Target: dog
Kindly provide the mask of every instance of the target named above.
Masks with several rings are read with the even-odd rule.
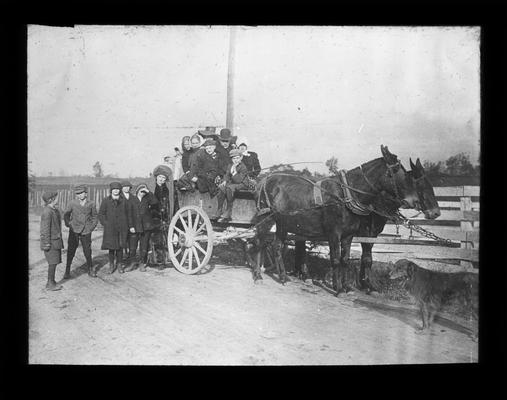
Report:
[[[422,321],[422,325],[415,333],[427,333],[430,329],[436,314],[440,309],[445,300],[455,296],[462,300],[470,311],[473,318],[478,321],[478,274],[469,272],[462,272],[450,273],[430,270],[422,268],[412,262],[405,260],[399,260],[395,264],[389,275],[389,279],[402,279],[402,284],[407,291],[416,299],[420,310]],[[477,341],[479,332],[475,331],[472,336],[473,341]]]

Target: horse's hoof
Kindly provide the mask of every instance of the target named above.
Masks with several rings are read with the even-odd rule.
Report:
[[[425,335],[428,331],[428,329],[424,328],[417,328],[415,331],[416,334],[421,335]]]
[[[263,282],[262,278],[258,278],[260,279],[255,279],[254,282],[254,284],[259,285],[257,284],[262,284]]]

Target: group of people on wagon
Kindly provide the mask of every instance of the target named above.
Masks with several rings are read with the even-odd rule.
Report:
[[[193,192],[197,190],[201,193],[209,193],[211,198],[217,196],[218,204],[217,214],[209,217],[220,222],[231,221],[232,210],[235,192],[239,190],[253,190],[256,184],[255,180],[261,170],[260,164],[257,153],[249,151],[246,140],[241,141],[238,145],[237,136],[232,136],[230,130],[224,127],[217,136],[214,128],[208,128],[199,131],[191,136],[182,137],[182,150],[177,149],[177,154],[173,163],[175,186],[178,190]]]

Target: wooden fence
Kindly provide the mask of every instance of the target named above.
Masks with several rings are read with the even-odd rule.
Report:
[[[369,243],[393,245],[409,245],[426,246],[418,248],[417,252],[400,250],[397,255],[400,259],[405,258],[423,267],[434,269],[445,269],[450,266],[453,270],[457,264],[463,269],[468,270],[478,269],[479,250],[480,186],[460,186],[456,187],[435,187],[434,190],[442,215],[436,220],[428,220],[421,216],[409,218],[414,215],[414,210],[403,210],[402,212],[411,222],[428,230],[441,237],[452,240],[460,248],[445,247],[436,245],[433,241],[412,229],[405,229],[389,224],[384,231],[384,235],[377,238],[355,237],[354,243]]]
[[[29,208],[36,208],[45,206],[42,196],[45,190],[52,190],[58,192],[58,201],[60,210],[65,210],[69,201],[76,198],[74,191],[70,188],[58,187],[53,188],[48,187],[44,188],[39,188],[29,193],[28,203]],[[109,186],[88,186],[88,199],[95,202],[98,211],[101,202],[109,193]]]

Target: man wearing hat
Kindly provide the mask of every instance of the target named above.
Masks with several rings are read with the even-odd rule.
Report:
[[[134,259],[136,255],[137,245],[137,235],[135,227],[136,223],[135,219],[136,211],[135,213],[136,203],[136,197],[130,193],[133,184],[126,180],[121,182],[122,188],[121,196],[125,199],[127,208],[127,218],[129,229],[127,236],[127,240],[128,248],[125,249],[126,253],[126,264],[130,264]]]
[[[219,154],[221,164],[224,171],[230,163],[229,152],[235,147],[235,143],[238,136],[231,136],[231,132],[228,128],[224,128],[220,130],[220,134],[218,137],[216,152]]]
[[[217,194],[218,190],[217,184],[220,182],[225,172],[219,157],[215,150],[217,145],[215,140],[208,138],[203,145],[205,151],[197,153],[195,161],[191,167],[190,174],[190,178],[192,182],[196,183],[197,189],[202,193],[209,192],[211,197],[213,197]]]
[[[229,155],[232,162],[228,165],[224,179],[219,186],[220,190],[217,197],[218,203],[218,213],[222,213],[219,222],[227,222],[231,220],[234,196],[236,190],[246,189],[245,181],[248,173],[246,166],[242,162],[242,155],[241,151],[237,149],[234,149],[230,151]],[[224,201],[227,200],[227,206],[224,212],[223,208]]]
[[[112,274],[118,268],[119,272],[124,272],[123,259],[123,249],[128,248],[127,239],[129,229],[127,211],[127,204],[125,198],[120,195],[123,185],[119,182],[112,182],[110,185],[110,195],[103,199],[101,203],[98,215],[99,220],[104,228],[101,250],[109,250],[109,273]]]
[[[57,208],[58,204],[57,199],[58,196],[56,192],[45,192],[42,197],[45,203],[45,207],[42,212],[41,216],[40,231],[40,244],[41,248],[44,252],[45,257],[48,263],[48,278],[46,286],[46,290],[54,291],[62,289],[62,286],[56,283],[55,276],[56,267],[62,260],[61,255],[61,251],[64,247],[63,244],[61,228],[61,216]]]
[[[257,153],[256,152],[248,151],[248,146],[246,140],[244,140],[238,146],[239,150],[241,150],[243,157],[242,161],[245,165],[247,167],[248,173],[250,177],[255,179],[261,172],[261,168]]]
[[[80,242],[82,246],[87,265],[88,273],[89,276],[96,277],[96,273],[92,264],[91,237],[93,231],[96,227],[98,222],[98,217],[95,203],[87,199],[87,189],[85,185],[79,185],[74,188],[76,199],[70,200],[64,213],[64,219],[65,225],[69,228],[67,260],[64,279],[71,279],[70,271],[73,259]]]

